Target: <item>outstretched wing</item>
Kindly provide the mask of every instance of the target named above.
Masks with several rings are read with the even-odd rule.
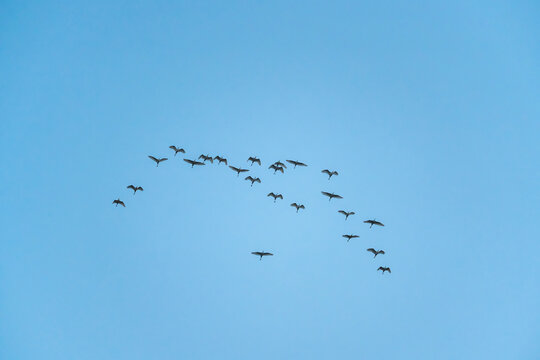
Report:
[[[140,191],[144,191],[144,189],[143,188],[139,186],[139,187],[136,188],[136,190]]]
[[[332,175],[338,175],[340,174],[336,171],[334,171],[333,170]]]
[[[385,269],[390,273],[391,273],[391,269],[388,267]]]
[[[381,254],[385,254],[385,251],[381,250],[380,250],[376,253]]]
[[[236,171],[243,172],[247,172],[250,170],[246,169],[242,169],[240,168]]]
[[[273,164],[269,166],[268,169],[272,169],[277,170],[277,166],[274,164]]]
[[[262,256],[273,256],[273,254],[268,252],[262,252]]]
[[[262,256],[264,254],[260,252],[251,252],[251,254],[259,256]]]
[[[373,253],[375,256],[377,253],[377,251],[376,250],[372,248],[368,248],[366,251]]]
[[[270,193],[266,196],[268,197],[269,196],[273,197],[276,196],[273,192]]]
[[[157,163],[158,161],[159,163],[159,160],[153,156],[148,156],[148,157]]]
[[[350,239],[351,236],[349,235],[342,235],[342,237],[349,239]]]
[[[295,207],[299,206],[295,203],[291,203],[290,206]]]
[[[302,166],[306,167],[308,165],[306,164],[301,162],[297,162],[296,166],[297,165],[298,166]]]
[[[335,194],[333,194],[332,197],[340,199],[344,198],[343,197],[339,195]]]
[[[233,166],[230,166],[228,167],[237,172],[239,171],[239,169]]]
[[[380,266],[377,270],[377,271],[382,270],[383,271],[386,269],[384,267]]]
[[[294,165],[298,165],[299,163],[297,161],[291,160],[285,160],[288,162]]]
[[[197,158],[200,159],[202,158],[204,161],[206,159],[206,155],[202,154]]]
[[[304,205],[300,205],[299,208],[300,209],[305,209],[305,206]]]
[[[283,199],[283,198],[282,194],[280,194],[275,197],[278,198]]]
[[[327,192],[321,191],[322,194],[326,196],[330,197],[333,195]]]
[[[349,214],[343,210],[339,210],[338,212],[342,214],[347,216]]]
[[[261,165],[261,160],[259,159],[255,159],[254,162],[259,163],[257,164]]]
[[[280,171],[283,173],[284,173],[284,171],[283,167],[279,167],[275,170]]]
[[[183,160],[188,163],[192,165],[193,165],[197,162],[196,161],[188,159],[186,159],[184,158]]]
[[[247,176],[246,178],[245,176],[245,180],[247,180],[254,181],[254,180],[251,176]]]
[[[172,145],[170,146],[169,147],[169,148],[175,150],[173,151],[177,151],[177,150],[176,146]]]
[[[253,181],[260,183],[261,183],[261,180],[258,178],[257,178]]]
[[[351,238],[357,238],[360,236],[356,235],[351,235]]]
[[[165,161],[169,159],[167,158],[163,158],[159,159],[159,162]]]
[[[327,169],[325,169],[320,172],[330,175],[331,174],[329,170]]]
[[[137,189],[133,186],[135,185],[130,185],[126,187],[129,189],[135,190]]]

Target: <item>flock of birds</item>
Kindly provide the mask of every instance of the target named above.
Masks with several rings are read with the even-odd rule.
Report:
[[[219,156],[212,157],[212,156],[202,154],[195,160],[183,158],[186,163],[190,164],[192,168],[196,166],[205,166],[207,161],[213,164],[215,160],[219,164],[223,163],[236,173],[238,176],[251,170],[229,165],[226,158]],[[284,173],[288,166],[280,161],[278,161],[270,165],[268,169],[274,170],[274,174],[278,172]],[[342,199],[343,197],[337,194],[321,191],[322,195],[328,197],[329,202],[333,199]],[[273,253],[262,251],[254,251],[250,253],[257,256],[261,259],[266,256],[273,256]],[[371,229],[374,225],[384,227],[384,224],[374,219],[364,220],[364,223],[369,224]],[[386,251],[369,248],[365,250],[374,255],[374,259],[379,255],[384,255]],[[287,160],[285,161],[295,167],[307,167],[308,165],[302,162],[294,160]],[[248,176],[244,179],[250,182],[252,187],[256,183],[261,183],[261,179],[257,177]],[[338,172],[325,169],[320,172],[328,175],[328,181],[334,176],[339,176]],[[255,164],[262,166],[261,159],[251,156],[247,160],[252,166]],[[127,188],[133,191],[133,196],[139,191],[144,191],[143,187],[130,184]],[[184,149],[172,145],[168,147],[174,151],[174,157],[179,153],[186,154]],[[156,163],[157,168],[160,163],[168,160],[168,158],[159,158],[149,155],[148,157]],[[272,197],[275,203],[278,199],[283,200],[283,195],[270,192],[266,197]],[[297,213],[300,210],[305,210],[305,205],[294,202],[289,205],[295,208]],[[346,221],[349,216],[355,215],[354,211],[339,210],[338,213],[343,214]],[[347,239],[347,242],[360,236],[353,234],[345,234],[341,236]],[[126,204],[118,198],[112,202],[116,207],[120,205],[125,208]],[[376,270],[378,271],[391,273],[391,269],[388,267],[381,266]]]

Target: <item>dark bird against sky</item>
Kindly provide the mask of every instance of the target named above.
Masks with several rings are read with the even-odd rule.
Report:
[[[273,197],[274,199],[274,203],[279,198],[283,200],[283,198],[282,194],[276,194],[272,192],[268,194],[267,197]]]
[[[244,172],[248,172],[250,170],[246,169],[238,168],[233,166],[229,166],[233,171],[237,172],[237,175],[238,177],[240,173]]]
[[[134,194],[138,191],[143,191],[144,189],[142,187],[138,186],[137,187],[133,185],[126,186],[128,187],[126,188],[131,189],[135,192],[132,194],[136,195]]]
[[[363,222],[366,223],[370,224],[370,228],[374,225],[380,226],[384,226],[385,225],[378,221],[377,222],[374,218],[373,220],[367,220]]]
[[[305,206],[301,204],[293,203],[289,205],[296,208],[296,212],[298,213],[298,210],[301,209],[305,209]]]
[[[389,267],[385,267],[381,266],[376,270],[378,271],[382,271],[382,273],[383,275],[385,271],[389,271],[387,272],[391,273],[391,269]]]
[[[182,153],[185,153],[185,150],[182,148],[177,148],[176,146],[173,145],[169,146],[169,148],[175,151],[174,157],[178,152]]]
[[[255,252],[251,252],[251,254],[256,255],[260,257],[260,260],[262,260],[262,257],[265,256],[273,256],[273,254],[271,253],[262,251],[262,252],[257,251]]]
[[[347,220],[348,218],[348,217],[355,214],[355,212],[347,212],[343,210],[339,210],[338,212],[344,215],[345,215],[346,218],[344,219]]]
[[[351,241],[349,240],[351,239],[360,237],[358,235],[350,234],[346,235],[348,234],[344,235],[342,235],[342,237],[347,238],[347,242]]]
[[[251,186],[253,186],[253,183],[256,182],[261,183],[261,181],[258,177],[256,178],[251,177],[253,176],[248,176],[244,179],[247,180],[251,181]]]
[[[332,193],[321,191],[322,194],[328,197],[329,197],[329,201],[334,198],[340,199],[344,198],[342,196]]]
[[[381,254],[385,254],[386,253],[382,250],[376,250],[372,248],[368,248],[366,251],[370,252],[374,254],[374,259],[377,255]]]
[[[155,162],[156,162],[156,167],[158,167],[160,162],[162,162],[168,160],[168,158],[159,158],[159,159],[153,156],[147,156],[151,159]]]
[[[122,205],[124,208],[125,206],[124,202],[119,199],[117,199],[115,200],[111,203],[115,204],[115,207],[119,206],[117,205]]]
[[[220,156],[215,156],[214,159],[218,161],[218,164],[225,163],[225,165],[228,165],[227,159]]]
[[[183,160],[191,165],[192,169],[195,165],[199,166],[206,165],[202,162],[196,161],[197,160],[192,160],[184,158]]]
[[[296,168],[296,166],[302,166],[304,167],[308,166],[304,163],[298,161],[292,160],[285,160],[288,162],[294,165],[294,168]]]
[[[259,167],[261,164],[261,160],[259,158],[255,157],[249,157],[247,161],[249,162],[250,161],[252,167],[253,163],[258,163]]]
[[[278,171],[282,171],[280,172],[284,173],[284,168],[275,164],[272,164],[269,168],[269,169],[273,169],[274,170],[274,174]]]
[[[326,174],[330,177],[328,177],[329,180],[332,176],[337,175],[335,176],[339,175],[337,171],[331,171],[327,169],[323,170],[321,172]]]
[[[212,164],[213,162],[213,157],[211,156],[201,154],[198,159],[203,159],[203,162],[210,161]]]

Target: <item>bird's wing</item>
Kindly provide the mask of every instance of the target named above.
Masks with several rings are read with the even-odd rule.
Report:
[[[347,215],[347,212],[346,212],[342,210],[337,211],[342,214]]]
[[[258,178],[257,178],[253,181],[260,183],[261,183],[261,180]]]
[[[297,207],[297,204],[295,203],[291,203],[290,206]]]
[[[120,203],[124,208],[125,206],[124,202],[120,201]]]
[[[276,195],[272,192],[268,194],[267,197],[269,196],[273,196],[272,197]]]
[[[153,156],[148,156],[149,158],[156,162],[158,162],[158,159]]]
[[[382,222],[376,221],[374,223],[375,225],[384,226],[384,224],[380,223]]]
[[[301,162],[297,162],[297,166],[307,166],[307,164]]]
[[[162,158],[158,160],[161,161],[159,162],[164,161],[168,160],[168,158]]]
[[[265,256],[273,256],[273,254],[268,252],[263,252],[262,255]]]
[[[202,154],[198,157],[198,159],[202,159],[200,158],[205,159],[206,157],[206,156]]]
[[[331,194],[327,192],[321,191],[322,194],[329,197],[332,196]]]
[[[280,194],[276,196],[278,197],[276,198],[280,198],[283,199],[283,198],[282,194]]]
[[[341,199],[344,198],[342,196],[335,194],[334,193],[333,197]]]
[[[241,168],[237,170],[240,172],[247,172],[250,170],[246,169],[241,169]]]
[[[349,215],[354,215],[356,213],[354,212],[350,212]]]
[[[347,238],[351,237],[348,235],[342,235],[342,237]]]
[[[390,273],[391,273],[391,269],[389,267],[387,268],[385,269]]]
[[[339,174],[337,171],[333,171],[332,174],[335,175],[339,175]]]
[[[326,174],[330,175],[330,171],[326,169],[321,171],[322,173],[326,173]]]
[[[379,250],[378,253],[381,254],[385,254],[385,251],[381,250]]]
[[[143,188],[139,186],[138,188],[137,186],[137,190],[141,191],[145,191],[144,190]]]
[[[282,172],[283,174],[284,172],[284,171],[283,167],[279,167],[277,170]]]
[[[276,165],[274,164],[273,164],[269,166],[268,169],[276,169]]]
[[[127,186],[128,189],[132,189],[135,190],[135,187],[132,185]]]
[[[193,165],[205,165],[205,163],[196,161],[192,162],[195,164]]]
[[[176,152],[177,148],[173,145],[171,146],[169,146],[169,148],[175,150]]]
[[[375,249],[371,248],[367,248],[369,249],[365,250],[374,254],[376,254],[376,253]]]
[[[260,252],[252,252],[250,253],[256,255],[260,256],[263,254]]]
[[[235,171],[239,171],[237,170],[239,169],[233,166],[230,166],[228,167]]]
[[[261,164],[261,160],[259,159],[255,159],[254,162],[257,162],[260,166]]]
[[[294,165],[298,165],[299,163],[293,160],[285,160],[288,162]]]
[[[365,223],[372,223],[372,220],[364,220],[366,221],[362,221]]]
[[[305,209],[305,206],[304,205],[300,205],[299,208],[304,209]]]
[[[377,271],[381,270],[385,270],[384,269],[382,266],[378,268]]]
[[[245,176],[245,180],[248,180],[253,181],[253,178],[251,176],[247,176],[246,178]]]
[[[188,163],[193,165],[194,163],[195,165],[195,161],[188,159],[183,159],[184,161]]]
[[[357,238],[360,236],[356,235],[352,235],[351,238]]]
[[[179,152],[184,153],[185,153],[185,150],[182,148],[178,150]]]

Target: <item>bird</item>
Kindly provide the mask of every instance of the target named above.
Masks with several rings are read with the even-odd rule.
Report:
[[[111,203],[115,204],[115,207],[119,206],[117,205],[122,205],[124,208],[125,206],[124,202],[119,199],[117,199],[115,200]]]
[[[298,210],[301,209],[305,209],[305,206],[301,204],[293,203],[289,205],[296,208],[296,212],[298,213]]]
[[[240,173],[244,172],[248,172],[250,170],[246,169],[238,168],[233,166],[229,166],[229,168],[230,168],[236,172],[238,177]]]
[[[366,251],[370,252],[374,254],[374,259],[377,255],[381,254],[385,254],[386,253],[382,250],[376,250],[372,248],[368,248]]]
[[[244,179],[247,180],[251,181],[251,186],[253,186],[253,183],[256,182],[261,183],[261,181],[258,177],[256,178],[251,177],[253,176],[248,176]]]
[[[191,164],[192,169],[195,165],[197,165],[202,166],[200,165],[205,165],[205,163],[194,160],[192,160],[184,158],[183,160],[188,163]]]
[[[159,159],[153,156],[147,156],[151,159],[156,162],[156,167],[158,167],[160,162],[162,162],[168,160],[168,158],[161,158]]]
[[[285,160],[288,162],[294,165],[294,168],[296,168],[296,166],[302,166],[306,167],[308,165],[306,164],[298,161],[292,160]]]
[[[218,164],[221,164],[223,162],[226,164],[224,165],[228,165],[227,159],[219,156],[215,156],[214,159],[218,161]]]
[[[213,163],[213,159],[212,156],[205,155],[201,154],[198,159],[203,159],[203,162],[206,162],[207,160],[211,162],[212,163]]]
[[[251,254],[255,255],[260,256],[260,260],[262,260],[262,257],[265,256],[273,256],[273,254],[271,253],[262,251],[262,252],[257,251],[255,252],[251,252]]]
[[[339,210],[338,212],[346,216],[346,220],[345,218],[346,221],[350,215],[354,215],[356,213],[354,212],[347,212],[343,210]]]
[[[385,267],[381,266],[377,269],[377,271],[382,270],[382,274],[384,274],[385,271],[389,271],[387,272],[391,273],[391,269],[389,267]]]
[[[126,186],[128,187],[126,188],[131,189],[135,192],[132,194],[134,194],[138,191],[143,191],[144,189],[142,187],[138,186],[137,187],[133,185]]]
[[[368,220],[364,221],[364,223],[368,223],[370,224],[370,228],[374,225],[383,226],[385,225],[378,221],[377,222],[374,218],[373,220]]]
[[[343,197],[339,195],[333,193],[329,193],[327,192],[321,191],[322,194],[329,197],[329,201],[333,198],[342,199]]]
[[[278,161],[273,164],[274,165],[279,166],[285,168],[287,168],[287,166],[283,163],[280,161]]]
[[[280,172],[284,173],[284,168],[280,166],[275,165],[277,164],[273,164],[268,168],[270,169],[274,169],[274,174],[278,171],[282,171]]]
[[[178,152],[182,153],[185,153],[185,150],[182,148],[177,148],[176,146],[172,145],[170,146],[169,147],[169,148],[175,151],[175,155],[174,155],[175,157]]]
[[[275,194],[272,192],[268,194],[267,197],[272,197],[274,198],[274,202],[276,202],[276,198],[277,199],[279,198],[283,200],[283,198],[282,194]]]
[[[325,169],[320,172],[327,174],[329,176],[328,180],[329,179],[334,175],[339,175],[337,171],[331,171],[327,169]]]
[[[251,161],[251,165],[252,167],[253,163],[258,163],[260,167],[261,163],[261,160],[259,158],[251,156],[252,157],[249,157],[247,161]]]
[[[353,238],[357,238],[360,236],[351,234],[347,235],[346,233],[346,235],[342,235],[342,237],[347,238],[347,242],[351,241],[349,240]]]

